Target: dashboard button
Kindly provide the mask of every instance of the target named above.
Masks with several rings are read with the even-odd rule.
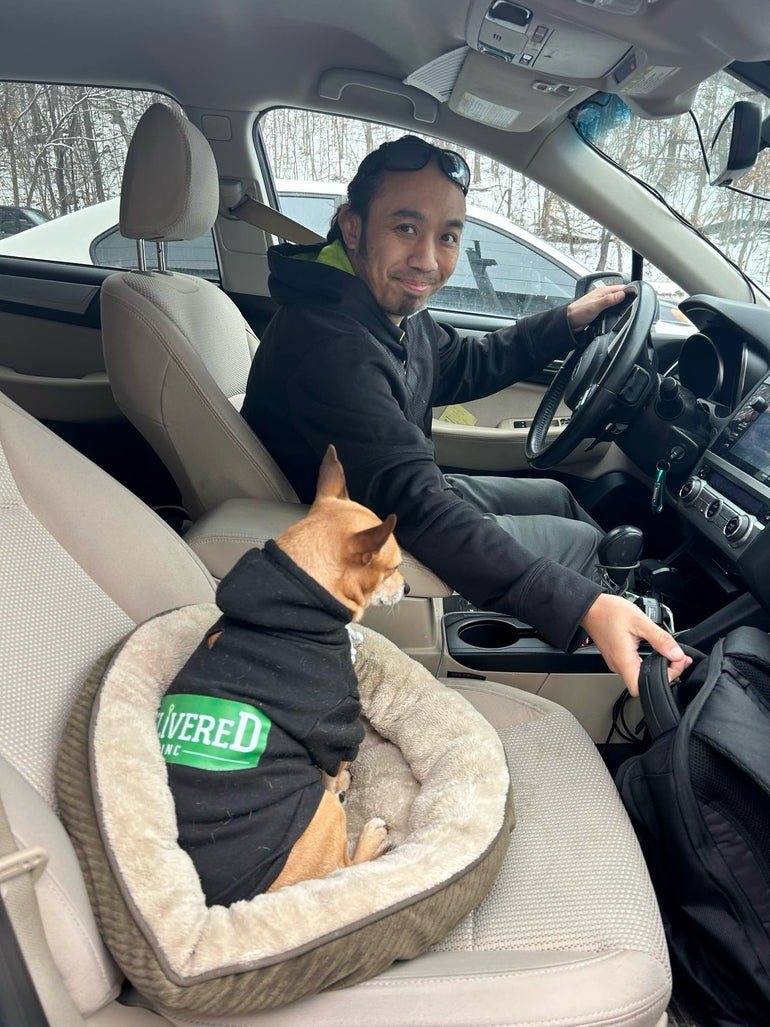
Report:
[[[724,537],[730,540],[731,544],[736,545],[745,539],[750,530],[750,519],[745,515],[740,515],[736,514],[729,518],[723,529]]]
[[[705,517],[710,520],[713,520],[716,516],[721,508],[722,504],[721,500],[715,499],[707,506],[705,513]]]
[[[679,496],[685,504],[689,504],[693,503],[704,486],[701,480],[694,478],[690,478],[684,482],[679,491]]]

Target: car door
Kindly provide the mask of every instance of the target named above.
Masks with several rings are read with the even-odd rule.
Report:
[[[431,311],[438,322],[448,324],[464,335],[480,335],[514,324],[518,319],[562,305],[574,298],[575,282],[584,270],[561,259],[559,254],[510,222],[470,207],[463,235],[458,265],[450,281],[431,299]],[[435,409],[433,431],[439,463],[447,468],[494,472],[519,472],[526,469],[525,444],[531,421],[560,362],[556,362],[529,381],[519,382],[486,398]],[[557,412],[557,422],[568,419],[569,410],[562,406]]]

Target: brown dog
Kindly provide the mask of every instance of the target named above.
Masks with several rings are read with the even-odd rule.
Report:
[[[390,514],[383,523],[368,508],[349,500],[343,469],[331,444],[321,465],[315,500],[307,516],[280,536],[276,544],[337,599],[351,610],[353,623],[360,620],[368,605],[393,605],[404,596],[405,582],[399,570],[401,553],[393,534],[397,516]],[[282,872],[268,891],[306,879],[321,877],[338,868],[371,860],[382,854],[388,847],[387,827],[381,818],[372,818],[362,828],[352,858],[348,855],[346,817],[340,797],[347,792],[350,782],[347,761],[342,761],[336,776],[322,775],[325,790],[320,804],[312,821],[292,849]],[[330,533],[336,537],[336,545],[328,545]]]
[[[388,846],[387,828],[379,817],[363,827],[352,856],[348,854],[345,810],[340,799],[349,786],[348,763],[355,758],[364,733],[346,623],[359,621],[368,605],[390,605],[400,600],[407,589],[399,569],[401,553],[393,534],[395,515],[381,521],[371,510],[349,499],[342,467],[331,445],[321,465],[316,497],[306,517],[261,550],[250,550],[221,582],[216,597],[224,616],[216,623],[167,691],[158,718],[158,731],[176,807],[180,843],[193,859],[209,904],[227,904],[380,856]],[[193,744],[175,744],[181,738]]]

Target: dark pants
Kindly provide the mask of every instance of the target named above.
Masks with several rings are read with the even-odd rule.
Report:
[[[535,479],[485,476],[445,475],[446,481],[466,500],[489,517],[535,556],[545,556],[592,579],[597,581],[597,549],[604,532],[561,483],[548,479]]]

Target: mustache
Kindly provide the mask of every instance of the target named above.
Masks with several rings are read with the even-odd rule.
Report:
[[[392,274],[390,277],[395,280],[402,281],[408,281],[430,286],[438,284],[441,279],[439,274],[403,273],[405,274]]]

